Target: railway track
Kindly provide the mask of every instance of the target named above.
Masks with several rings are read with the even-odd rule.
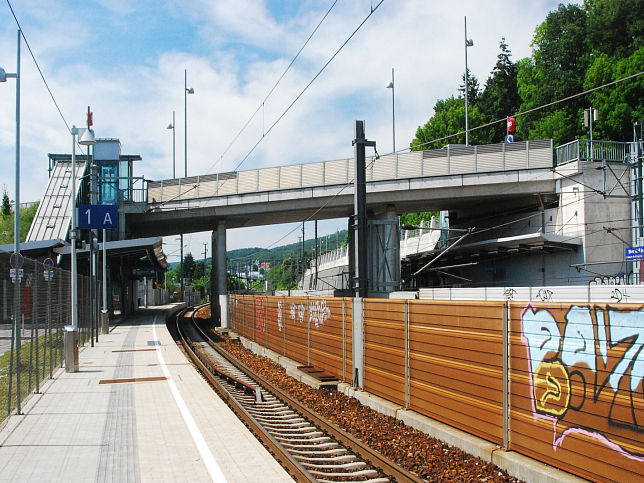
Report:
[[[194,321],[194,316],[199,307],[183,310],[176,318],[177,331],[188,355],[218,393],[275,457],[297,481],[343,482],[416,482],[423,481],[317,414],[236,360],[215,343]]]

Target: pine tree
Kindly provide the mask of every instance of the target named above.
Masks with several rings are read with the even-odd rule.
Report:
[[[3,191],[3,195],[1,213],[3,216],[7,216],[11,215],[11,206],[9,197],[7,191],[6,187],[4,187]]]

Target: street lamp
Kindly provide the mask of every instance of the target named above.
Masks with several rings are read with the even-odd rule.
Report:
[[[188,88],[187,85],[187,69],[184,69],[184,177],[187,177],[187,94],[194,94],[194,90],[192,87]],[[183,254],[183,234],[180,235],[181,241],[181,288],[181,297],[183,302],[185,296],[184,292],[185,288]]]
[[[6,82],[7,78],[16,78],[16,109],[15,113],[16,127],[15,180],[14,228],[14,261],[16,259],[14,287],[14,333],[17,358],[16,364],[17,370],[17,414],[21,414],[20,381],[20,349],[21,339],[19,329],[19,321],[21,313],[21,304],[20,297],[21,293],[20,284],[21,279],[20,274],[21,265],[20,246],[20,218],[19,214],[20,206],[19,200],[20,184],[20,48],[21,30],[18,28],[17,37],[17,66],[16,73],[6,73],[4,69],[0,67],[0,82]],[[11,394],[11,378],[9,384],[9,394]]]
[[[176,146],[175,141],[175,129],[176,125],[175,120],[175,111],[173,111],[172,116],[172,123],[168,124],[167,129],[171,129],[172,131],[172,149],[173,171],[173,179],[176,178],[175,161],[176,156],[175,155],[176,152],[175,147]]]
[[[467,20],[465,15],[465,80],[465,84],[464,88],[465,92],[465,126],[466,142],[466,146],[469,146],[469,127],[468,104],[468,72],[467,51],[468,47],[472,47],[474,44],[472,39],[468,39],[467,34]]]
[[[390,82],[386,86],[386,88],[390,88],[392,91],[392,120],[393,140],[393,152],[396,153],[395,138],[395,94],[394,73],[394,69],[392,66],[392,77]]]
[[[78,138],[78,144],[88,146],[95,144],[95,138],[93,130],[89,128],[77,128],[72,125],[71,131],[73,144],[72,151],[71,196],[72,201],[70,205],[71,213],[71,292],[71,298],[72,330],[76,332],[78,328],[77,285],[77,255],[76,251],[77,229],[76,196],[76,144]]]

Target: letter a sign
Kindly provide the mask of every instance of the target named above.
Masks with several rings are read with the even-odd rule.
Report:
[[[118,207],[114,205],[78,205],[78,227],[81,229],[91,229],[95,228],[112,229],[117,229],[118,225]]]

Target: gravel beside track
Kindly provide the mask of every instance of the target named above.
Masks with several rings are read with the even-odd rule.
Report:
[[[392,417],[383,415],[338,391],[325,389],[315,389],[288,376],[282,367],[268,358],[258,356],[246,349],[240,343],[227,340],[221,344],[228,352],[268,380],[274,383],[315,411],[357,438],[374,448],[406,469],[429,481],[515,482],[519,481],[497,466],[466,453],[407,425]],[[203,317],[207,314],[199,314]]]

